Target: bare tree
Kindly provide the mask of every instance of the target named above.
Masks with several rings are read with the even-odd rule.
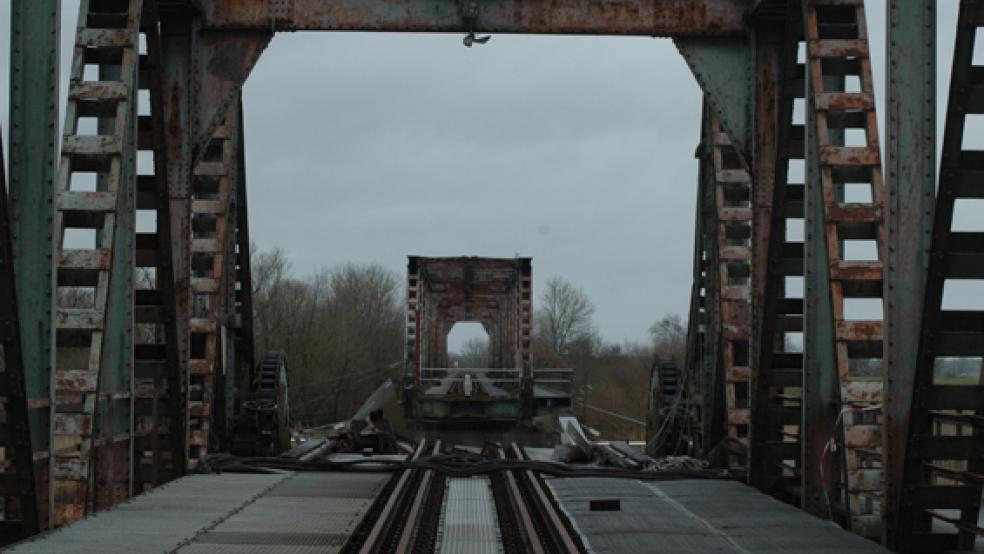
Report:
[[[656,354],[673,356],[681,363],[686,351],[687,329],[686,324],[678,314],[667,314],[650,326],[649,331]]]
[[[545,290],[541,298],[540,308],[535,312],[534,331],[538,338],[546,343],[553,352],[562,356],[568,354],[574,345],[583,345],[592,343],[595,334],[593,322],[595,307],[582,289],[559,277],[551,277],[547,282]]]
[[[454,360],[458,362],[460,367],[471,368],[485,368],[489,366],[489,340],[479,337],[472,337],[465,341],[460,351],[453,356]]]
[[[292,411],[301,423],[313,425],[332,422],[349,417],[366,397],[387,378],[399,376],[403,350],[403,323],[402,282],[393,273],[378,265],[345,265],[335,268],[325,268],[304,279],[293,278],[289,261],[282,250],[257,251],[254,247],[252,257],[254,326],[258,353],[268,350],[284,350],[289,358]]]

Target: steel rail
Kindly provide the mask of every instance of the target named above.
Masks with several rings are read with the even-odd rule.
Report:
[[[401,473],[399,480],[390,494],[388,499],[359,550],[359,554],[370,554],[379,552],[384,545],[394,522],[392,521],[394,514],[398,513],[397,505],[401,501],[405,502],[410,481],[413,474],[416,470],[408,468]],[[421,441],[411,460],[416,461],[426,447],[426,441]]]
[[[514,506],[519,517],[518,518],[525,534],[525,541],[535,554],[543,554],[545,550],[531,516],[530,511],[522,494],[513,471],[504,471],[505,477],[510,498],[509,503]],[[506,455],[503,449],[499,448],[498,451],[500,459],[506,459]]]
[[[423,511],[423,507],[430,490],[434,475],[434,470],[426,470],[423,475],[422,479],[414,497],[408,516],[401,532],[399,541],[396,550],[397,553],[403,554],[410,552],[417,534],[415,531],[418,527],[422,520]],[[437,440],[431,450],[432,455],[440,452],[441,441]]]
[[[528,469],[523,472],[529,487],[535,498],[535,502],[542,516],[542,520],[547,523],[549,527],[543,531],[555,541],[555,546],[569,553],[578,553],[583,551],[571,535],[570,531],[554,506],[550,496],[544,489],[538,478],[533,471]],[[511,447],[517,459],[523,460],[528,458],[519,446],[514,442]]]

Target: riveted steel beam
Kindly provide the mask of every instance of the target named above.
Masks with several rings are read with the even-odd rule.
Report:
[[[803,276],[803,243],[787,235],[787,228],[802,218],[802,182],[790,170],[791,162],[803,159],[803,124],[793,124],[793,101],[804,96],[803,65],[797,63],[796,52],[802,35],[797,11],[789,12],[785,29],[762,26],[755,31],[757,67],[756,114],[756,179],[754,224],[755,247],[753,312],[756,332],[753,348],[751,447],[749,469],[749,483],[790,503],[798,503],[800,452],[802,365],[801,343],[791,338],[803,330],[802,299],[792,280]]]
[[[935,191],[936,150],[936,2],[932,0],[888,0],[887,5],[888,37],[887,76],[886,153],[885,176],[887,196],[888,270],[886,274],[886,386],[885,397],[884,470],[886,474],[885,529],[886,540],[898,534],[892,526],[897,520],[899,489],[902,478],[912,391],[915,381],[923,298],[928,260],[928,248],[931,241]]]
[[[841,441],[836,424],[838,413],[838,380],[834,341],[833,319],[823,198],[819,160],[815,153],[819,150],[815,121],[815,112],[807,109],[804,214],[804,256],[805,260],[803,320],[804,332],[804,368],[802,394],[802,424],[800,436],[803,445],[802,476],[802,507],[815,515],[830,516],[833,512],[832,503],[839,503],[835,485],[839,480],[841,470],[840,457],[829,449],[829,441]]]
[[[252,0],[202,0],[206,28],[228,29],[377,31],[466,33],[472,30],[495,33],[637,35],[648,36],[705,36],[740,35],[745,33],[746,0],[627,0],[615,2],[608,0],[498,0],[494,1],[416,0],[394,0],[386,2],[368,2],[364,0],[275,0],[268,2]]]
[[[193,91],[195,95],[194,138],[195,156],[200,156],[217,128],[224,123],[227,114],[238,97],[242,87],[261,54],[274,35],[267,31],[214,32],[202,32],[198,34],[192,54],[194,59]]]
[[[187,13],[161,12],[162,82],[166,135],[165,149],[166,171],[166,190],[169,206],[170,230],[161,234],[170,238],[173,279],[173,299],[168,300],[173,304],[177,342],[177,357],[180,369],[172,373],[169,379],[176,377],[182,381],[177,388],[181,395],[176,404],[183,408],[172,429],[172,433],[183,433],[177,442],[181,449],[180,457],[172,460],[175,473],[179,475],[187,468],[187,442],[189,418],[189,389],[184,383],[190,370],[192,298],[191,289],[191,188],[193,157],[192,153],[193,143],[192,118],[196,98],[192,85],[193,52],[197,35],[193,19]]]
[[[45,529],[51,520],[50,493],[47,476],[53,432],[54,380],[50,359],[51,345],[52,301],[54,288],[53,253],[54,183],[57,153],[60,16],[60,0],[13,0],[11,6],[10,135],[9,194],[14,266],[21,324],[25,330],[21,337],[29,410],[31,441],[35,453],[40,527]]]

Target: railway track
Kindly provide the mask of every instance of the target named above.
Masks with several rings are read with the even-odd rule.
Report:
[[[394,474],[341,552],[354,554],[493,552],[508,554],[531,552],[537,554],[585,552],[580,539],[556,505],[538,474],[530,469],[509,469],[510,461],[528,460],[527,455],[514,443],[507,446],[489,445],[479,454],[461,454],[467,459],[481,464],[497,460],[502,462],[502,469],[491,473],[488,477],[450,478],[433,469],[407,468]],[[491,492],[486,496],[466,498],[476,513],[487,515],[479,523],[480,529],[471,528],[467,534],[454,533],[452,521],[462,514],[448,512],[448,505],[460,506],[461,499],[456,497],[464,481],[472,479],[484,481],[471,489],[482,490],[485,483]],[[443,453],[440,441],[420,443],[411,458],[415,462]],[[476,545],[478,535],[486,538]]]

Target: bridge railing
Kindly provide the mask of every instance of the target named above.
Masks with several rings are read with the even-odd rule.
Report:
[[[443,395],[449,393],[453,389],[458,390],[466,396],[470,395],[479,388],[484,392],[492,396],[503,396],[520,387],[521,373],[519,369],[513,368],[420,368],[420,385],[428,395]]]

